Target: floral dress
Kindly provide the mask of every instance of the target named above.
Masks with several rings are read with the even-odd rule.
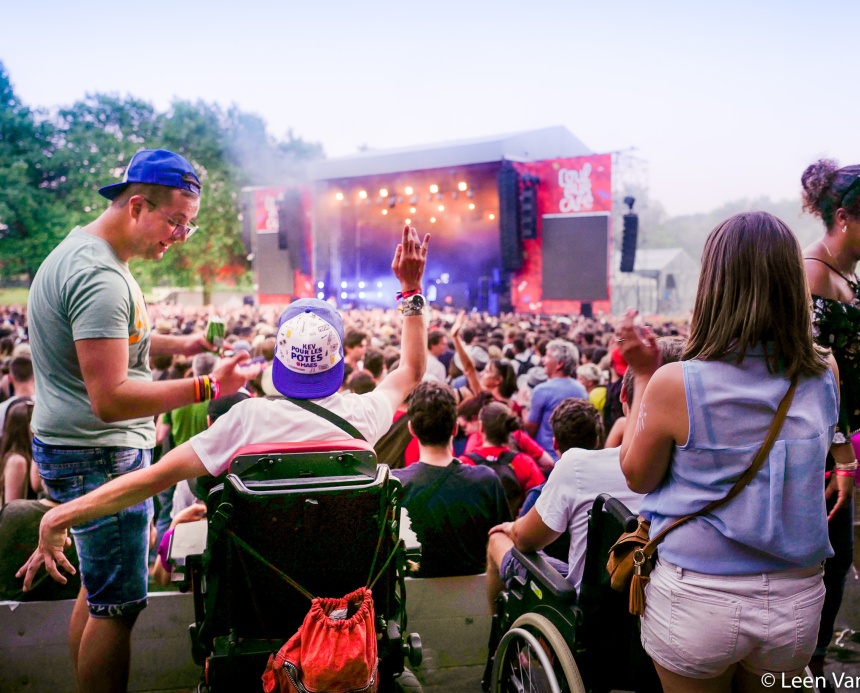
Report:
[[[850,303],[845,303],[835,300],[813,295],[813,335],[818,344],[831,350],[838,366],[840,383],[840,412],[833,443],[846,443],[851,441],[851,435],[860,429],[860,281],[856,276],[850,278],[837,272],[849,285],[854,295]]]

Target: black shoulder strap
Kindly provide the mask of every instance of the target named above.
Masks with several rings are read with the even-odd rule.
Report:
[[[473,463],[480,465],[486,464],[489,461],[475,452],[465,453],[465,457],[469,458]]]
[[[820,258],[809,256],[807,256],[802,259],[807,260],[815,261],[819,262],[823,264],[849,284],[852,288],[857,285],[857,277],[855,276],[854,280],[851,279],[838,270],[832,265],[824,260]]]
[[[520,453],[511,450],[507,450],[502,452],[496,460],[491,461],[475,452],[466,453],[466,456],[476,464],[483,465],[510,465],[515,457]]]
[[[510,450],[506,450],[500,454],[497,460],[497,464],[504,465],[510,465],[519,453],[516,451]]]
[[[284,399],[326,420],[335,425],[348,434],[353,438],[366,441],[365,437],[355,426],[338,415],[309,400],[286,397],[269,397],[266,399]]]

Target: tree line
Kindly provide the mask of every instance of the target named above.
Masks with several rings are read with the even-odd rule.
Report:
[[[165,112],[158,112],[151,103],[129,96],[123,97],[113,94],[89,94],[71,105],[48,112],[32,109],[18,99],[6,68],[0,61],[0,280],[23,277],[29,283],[45,256],[77,225],[84,225],[95,219],[108,203],[97,193],[99,187],[120,179],[133,154],[143,148],[164,148],[180,153],[196,167],[204,187],[204,201],[197,219],[201,230],[188,244],[178,244],[158,263],[133,263],[133,270],[142,285],[203,286],[205,295],[216,281],[245,280],[249,267],[242,238],[240,191],[243,186],[283,184],[302,181],[303,162],[323,156],[322,146],[294,136],[291,131],[280,141],[267,134],[265,122],[257,115],[204,102],[174,101]]]

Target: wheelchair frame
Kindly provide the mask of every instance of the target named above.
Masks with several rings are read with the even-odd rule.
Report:
[[[281,582],[284,575],[321,596],[342,596],[377,578],[373,591],[379,656],[379,691],[418,690],[404,666],[406,657],[414,667],[421,663],[421,648],[418,634],[402,635],[406,626],[404,549],[398,537],[401,486],[384,465],[377,466],[374,449],[362,441],[346,441],[247,446],[236,452],[225,481],[211,490],[207,502],[209,522],[206,550],[200,555],[186,557],[186,586],[194,590],[195,623],[190,626],[193,659],[205,669],[200,690],[223,691],[244,690],[259,684],[268,656],[296,632],[310,606],[307,596]]]

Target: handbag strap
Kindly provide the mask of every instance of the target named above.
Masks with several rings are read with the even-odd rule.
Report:
[[[792,379],[788,390],[781,401],[764,442],[758,451],[751,465],[737,481],[724,498],[714,500],[695,513],[690,514],[675,521],[665,528],[647,543],[642,549],[646,558],[650,559],[656,551],[657,547],[668,532],[695,517],[704,515],[727,503],[737,496],[752,480],[761,469],[771,450],[781,430],[795,393],[798,382],[796,374]]]
[[[338,415],[310,400],[293,398],[294,397],[274,396],[266,398],[273,400],[284,399],[299,407],[304,409],[328,421],[341,429],[355,439],[366,441],[365,437],[355,426]]]

